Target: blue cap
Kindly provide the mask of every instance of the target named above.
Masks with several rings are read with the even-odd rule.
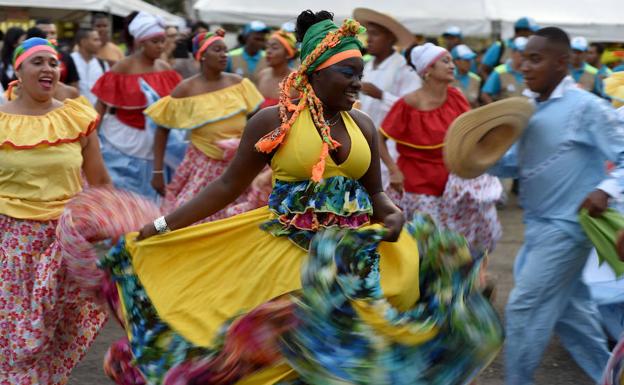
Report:
[[[286,32],[295,33],[296,25],[292,22],[286,22],[281,25],[281,30],[285,31]]]
[[[536,22],[531,18],[527,17],[523,17],[519,19],[515,22],[514,28],[517,29],[526,29],[530,30],[534,32],[538,30],[540,28],[539,27]]]
[[[455,47],[451,50],[451,55],[453,59],[458,60],[456,59],[463,60],[471,60],[475,58],[477,56],[475,52],[470,49],[471,48],[464,44],[462,44]]]
[[[515,51],[523,52],[525,49],[528,42],[528,39],[525,37],[517,37],[512,41],[511,48]]]
[[[584,52],[588,50],[588,42],[586,38],[582,37],[574,37],[571,41],[571,47],[573,50],[580,51]]]
[[[461,29],[457,26],[451,26],[447,28],[443,34],[443,36],[452,36],[462,38],[462,33]]]
[[[260,21],[252,21],[244,26],[243,33],[243,35],[248,35],[249,33],[256,32],[262,32],[267,33],[270,31],[267,25],[264,23]]]

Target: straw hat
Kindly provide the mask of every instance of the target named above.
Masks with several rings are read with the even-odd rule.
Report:
[[[447,168],[453,173],[463,178],[474,178],[484,173],[496,163],[507,151],[520,136],[525,128],[534,110],[534,105],[525,97],[511,97],[467,112],[458,117],[450,126],[445,138],[444,159]]]
[[[360,23],[365,25],[369,23],[377,24],[389,30],[397,39],[397,46],[405,48],[409,47],[410,45],[414,43],[415,39],[412,33],[404,26],[392,17],[388,15],[366,8],[356,8],[353,13],[353,18]]]

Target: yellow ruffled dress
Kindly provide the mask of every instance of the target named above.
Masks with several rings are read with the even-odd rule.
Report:
[[[328,156],[323,181],[316,183],[310,180],[313,165],[317,162],[322,143],[308,110],[302,112],[271,162],[276,184],[268,206],[226,219],[185,228],[137,242],[135,233],[130,234],[99,263],[114,276],[120,300],[119,309],[126,328],[134,362],[149,384],[200,383],[250,385],[289,384],[313,384],[348,383],[351,376],[369,376],[371,368],[384,373],[377,384],[403,384],[386,377],[397,370],[393,360],[381,354],[374,360],[359,350],[356,340],[365,335],[367,350],[380,352],[395,345],[415,348],[437,337],[440,323],[417,304],[420,297],[418,243],[414,235],[404,230],[396,243],[381,242],[381,226],[369,224],[372,208],[369,196],[357,180],[365,174],[371,163],[370,146],[350,115],[343,111],[342,117],[351,139],[351,150],[346,160],[338,165]],[[352,372],[327,376],[340,366],[341,353],[330,354],[336,361],[322,359],[322,349],[306,343],[312,339],[353,354]],[[107,373],[122,385],[124,376],[116,371],[115,360],[121,360],[124,353],[118,346],[109,353]],[[464,243],[450,243],[456,266],[468,264],[472,260]],[[327,326],[327,333],[305,329],[304,323],[320,316],[309,327]],[[313,236],[324,229],[326,236],[318,239]],[[343,341],[342,345],[332,338],[331,331]],[[335,232],[338,228],[354,230],[346,233]],[[453,296],[442,290],[447,301]],[[331,325],[341,318],[341,326]],[[313,312],[302,317],[307,308]],[[348,330],[354,338],[343,335]],[[345,259],[338,264],[338,255]],[[423,227],[433,226],[425,221]]]
[[[82,190],[81,172],[83,161],[81,139],[94,131],[99,117],[94,109],[73,100],[66,100],[62,106],[43,115],[18,115],[0,112],[0,277],[0,319],[3,325],[0,329],[0,384],[65,384],[73,368],[85,354],[106,319],[106,311],[92,299],[82,296],[80,288],[68,273],[56,233],[57,223],[67,203]]]
[[[235,151],[247,121],[247,116],[257,110],[264,99],[253,84],[246,78],[239,83],[216,91],[188,97],[176,98],[169,96],[164,97],[146,109],[145,114],[151,118],[157,126],[164,128],[189,131],[190,144],[184,158],[167,189],[162,209],[167,214],[188,201],[211,182],[223,173]],[[204,220],[208,221],[225,218],[225,209]],[[239,204],[245,200],[244,196],[231,205]]]

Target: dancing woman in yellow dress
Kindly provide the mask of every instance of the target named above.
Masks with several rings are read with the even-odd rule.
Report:
[[[227,145],[235,147],[237,143],[230,143],[239,139],[247,122],[247,117],[256,112],[263,100],[262,96],[251,81],[237,75],[223,72],[227,64],[227,47],[223,40],[224,32],[220,30],[215,33],[208,32],[197,35],[193,40],[194,55],[201,64],[201,73],[182,82],[173,90],[171,95],[161,99],[144,111],[158,126],[154,142],[154,173],[151,183],[155,190],[165,197],[162,207],[164,213],[168,213],[189,201],[209,184],[223,173],[229,163]],[[190,130],[190,143],[183,160],[170,183],[165,187],[163,174],[165,150],[170,129]],[[226,210],[222,210],[202,219],[206,222],[226,217]],[[243,203],[247,197],[243,195],[235,203]]]
[[[0,107],[0,384],[44,385],[60,385],[66,383],[72,370],[85,354],[106,319],[106,309],[91,298],[84,296],[73,274],[68,273],[61,244],[64,238],[57,235],[59,219],[70,199],[81,192],[85,181],[94,186],[110,185],[110,181],[103,162],[95,129],[99,118],[94,109],[71,99],[60,102],[54,98],[60,75],[58,52],[50,42],[41,38],[30,38],[17,47],[13,62],[19,82],[20,96]]]
[[[462,237],[437,230],[430,220],[418,216],[404,228],[403,215],[382,190],[376,130],[368,116],[352,108],[360,89],[363,63],[357,34],[362,28],[351,19],[339,27],[333,23],[331,13],[304,11],[297,20],[297,35],[302,44],[302,65],[283,85],[279,107],[263,109],[247,123],[237,155],[224,174],[181,208],[145,226],[140,233],[127,234],[99,264],[110,273],[117,288],[108,295],[127,332],[129,341],[116,343],[107,354],[106,371],[117,383],[182,384],[394,384],[461,384],[473,377],[493,358],[501,342],[501,328],[495,313],[474,287],[479,258],[472,258]],[[267,163],[273,169],[274,185],[268,206],[222,220],[186,227],[226,206],[245,190]],[[288,95],[292,86],[300,93],[300,99],[292,104]]]

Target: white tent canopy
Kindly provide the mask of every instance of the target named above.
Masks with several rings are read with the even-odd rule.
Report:
[[[145,11],[162,17],[169,24],[181,26],[185,25],[184,19],[141,0],[0,0],[0,15],[5,17],[9,16],[13,13],[25,13],[30,17],[50,17],[67,19],[69,15],[78,15],[87,11],[95,11],[111,13],[118,16],[124,17],[134,11]]]
[[[592,41],[624,41],[624,18],[620,10],[622,6],[622,0],[602,0],[598,2],[594,0],[526,0],[520,1],[498,0],[487,0],[488,6],[488,12],[493,20],[499,20],[503,22],[503,30],[508,36],[512,34],[514,21],[519,17],[530,16],[535,19],[540,26],[548,26],[552,25],[564,28],[571,36],[583,36]]]
[[[491,33],[491,24],[487,22],[487,17],[482,1],[472,1],[442,0],[413,2],[392,0],[381,1],[375,0],[354,1],[338,0],[321,0],[313,2],[302,0],[266,0],[262,1],[252,0],[199,0],[194,7],[199,11],[200,19],[214,23],[222,23],[243,24],[253,20],[261,20],[271,25],[278,26],[287,21],[294,21],[299,13],[303,10],[311,8],[316,11],[324,9],[333,12],[337,21],[351,16],[353,9],[357,7],[365,7],[378,10],[394,16],[411,30],[415,32],[429,34],[438,34],[450,25],[456,25],[462,28],[465,34],[476,36],[485,36]]]
[[[368,0],[356,1],[334,0],[319,0],[313,3],[301,0],[199,0],[195,6],[201,19],[209,22],[243,24],[253,20],[261,20],[271,25],[277,26],[286,21],[293,21],[302,10],[311,8],[315,10],[325,9],[334,12],[336,20],[341,20],[351,15],[353,9],[357,7],[368,7],[394,16],[415,33],[434,35],[440,34],[450,25],[458,25],[467,36],[489,36],[493,31],[492,25],[501,23],[504,37],[513,35],[513,24],[519,17],[528,16],[533,18],[541,25],[557,25],[567,30],[572,36],[581,35],[593,41],[624,41],[624,19],[618,9],[620,9],[622,0],[601,0],[598,6],[595,0],[518,0],[426,0],[415,2],[404,0],[392,0],[378,1]]]

